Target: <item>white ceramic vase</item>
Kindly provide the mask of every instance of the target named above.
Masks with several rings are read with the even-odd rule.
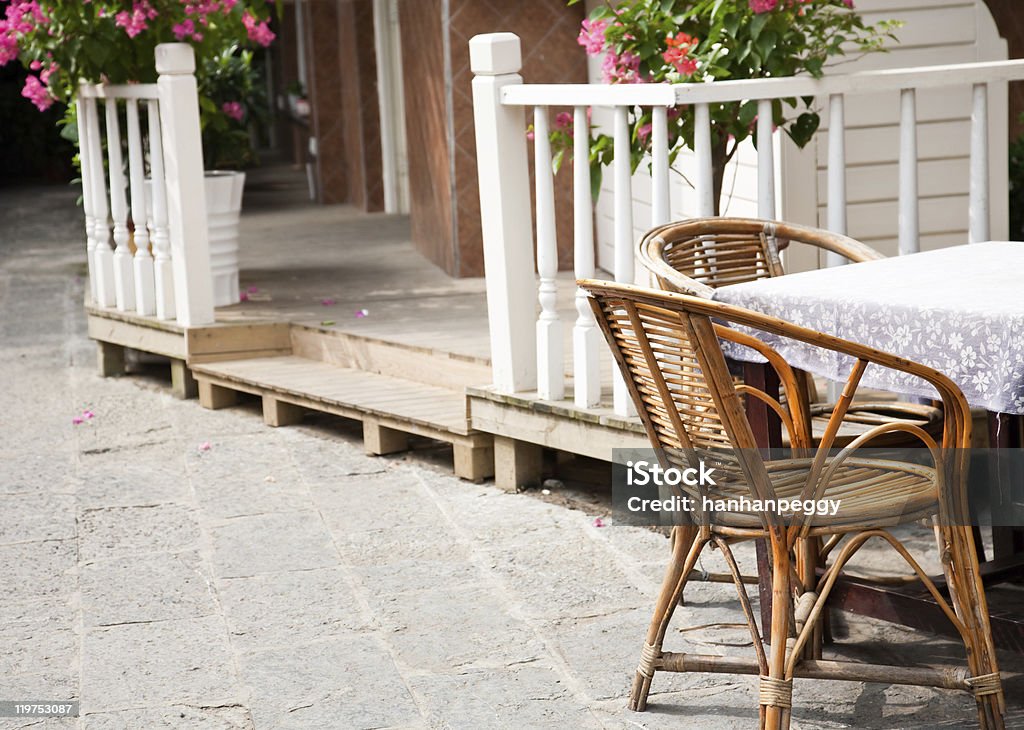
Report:
[[[245,172],[227,171],[206,171],[205,176],[205,186],[209,242],[213,279],[214,306],[226,306],[240,302],[238,250],[238,229],[245,177]]]

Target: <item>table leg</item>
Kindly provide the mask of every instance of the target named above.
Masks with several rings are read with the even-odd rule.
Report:
[[[1001,413],[990,413],[988,418],[990,449],[1012,448],[1020,448],[1022,444],[1022,417]],[[997,559],[1024,553],[1024,529],[1016,527],[992,526],[993,557]],[[1011,485],[1000,482],[1006,475],[999,474],[994,487],[995,491],[992,495],[993,504],[1005,503],[1009,501]]]
[[[773,449],[782,447],[782,428],[780,419],[764,402],[751,398],[747,398],[746,409],[749,422],[756,442],[763,448]],[[762,626],[770,626],[772,618],[772,587],[770,550],[765,539],[755,540],[759,581],[759,602],[762,622]],[[743,363],[743,378],[745,383],[764,392],[774,398],[778,398],[780,383],[778,376],[774,369],[767,364],[751,363]]]

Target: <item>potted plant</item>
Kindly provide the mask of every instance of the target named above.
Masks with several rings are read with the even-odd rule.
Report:
[[[207,168],[207,197],[216,306],[238,302],[237,225],[245,173],[224,174],[226,167],[240,168],[254,160],[247,126],[262,102],[248,47],[267,47],[275,37],[269,27],[267,3],[259,0],[96,0],[74,4],[57,0],[13,0],[0,20],[0,66],[18,59],[29,71],[22,94],[42,112],[57,104],[65,106],[62,135],[77,142],[74,99],[80,80],[118,84],[157,82],[153,55],[157,44],[167,42],[189,42],[195,49],[204,152]]]
[[[864,53],[883,50],[883,44],[901,24],[890,20],[868,26],[854,8],[854,0],[632,0],[599,5],[583,23],[577,40],[591,56],[601,57],[604,83],[701,83],[727,79],[772,78],[806,73],[820,78],[831,58],[851,52]],[[724,170],[743,140],[756,136],[757,101],[711,105],[711,125],[714,205],[718,215]],[[786,99],[773,102],[773,123],[802,148],[811,140],[820,123],[811,99]],[[694,149],[694,116],[692,107],[674,107],[669,113],[669,142],[672,161],[683,147]],[[632,129],[632,161],[634,170],[650,149],[651,111],[638,109],[629,110]],[[612,162],[614,147],[611,137],[599,133],[591,139],[592,182],[598,191],[602,167]],[[572,154],[572,119],[567,114],[550,134],[557,162]]]

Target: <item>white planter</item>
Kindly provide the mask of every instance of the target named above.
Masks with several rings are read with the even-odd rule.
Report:
[[[240,302],[238,258],[238,228],[245,177],[245,172],[207,171],[205,175],[205,186],[209,242],[213,279],[214,306],[225,306]]]

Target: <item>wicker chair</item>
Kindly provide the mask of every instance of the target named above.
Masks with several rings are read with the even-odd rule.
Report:
[[[664,290],[711,298],[716,288],[784,274],[780,253],[792,244],[802,244],[838,254],[856,263],[885,258],[879,252],[852,238],[822,230],[780,222],[752,219],[715,217],[690,220],[663,225],[648,232],[639,244],[637,256]],[[919,426],[935,436],[941,428],[942,411],[926,405],[894,402],[859,402],[850,409],[834,444],[839,448],[847,445],[870,427],[886,422],[903,422]],[[818,402],[812,380],[804,374],[799,374],[804,385],[807,418],[813,441],[819,442],[832,411],[832,404]],[[883,445],[899,446],[906,443],[905,434],[889,433]]]
[[[696,455],[729,449],[735,466],[710,487],[684,487],[692,497],[728,498],[744,493],[750,499],[842,497],[842,509],[832,518],[736,509],[701,515],[673,528],[673,552],[641,654],[631,693],[630,708],[643,711],[654,674],[660,670],[758,674],[761,728],[789,727],[793,677],[926,685],[967,691],[974,695],[982,728],[1002,728],[1005,705],[971,530],[959,517],[966,512],[964,451],[970,444],[971,414],[959,388],[941,373],[882,352],[733,306],[694,297],[584,279],[578,284],[590,294],[594,314],[609,344],[663,468],[691,464]],[[808,658],[807,650],[820,627],[829,594],[846,563],[867,540],[877,537],[887,541],[905,560],[961,635],[966,651],[966,672],[963,667],[894,667]],[[757,448],[741,399],[743,389],[730,378],[718,338],[750,339],[752,330],[794,339],[849,356],[854,364],[820,447],[808,457],[768,461]],[[708,543],[721,549],[737,589],[754,647],[753,659],[663,652],[666,631],[689,574]],[[877,424],[837,456],[829,456],[832,439],[868,364],[909,372],[932,383],[944,403],[942,441],[910,423]],[[770,625],[758,627],[729,543],[750,537],[769,540],[774,563],[771,578],[774,609]],[[926,517],[933,517],[951,601],[947,601],[904,546],[883,527]],[[859,447],[891,431],[912,435],[931,451],[934,467],[857,455]],[[791,555],[800,553],[800,542],[828,535],[824,555],[836,554],[823,574],[800,572]],[[786,420],[796,416],[784,404],[761,393]],[[787,643],[793,625],[797,635]]]

